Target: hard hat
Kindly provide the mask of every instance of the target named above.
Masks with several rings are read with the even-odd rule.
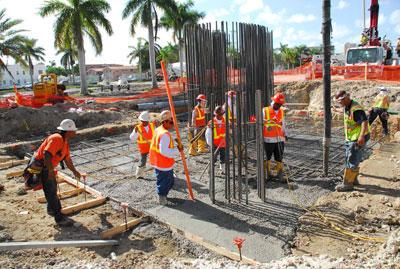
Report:
[[[236,91],[231,90],[229,91],[228,92],[228,96],[236,96]]]
[[[207,101],[206,96],[203,94],[199,94],[196,99],[197,100],[203,101]]]
[[[148,111],[146,111],[142,112],[139,116],[138,119],[141,121],[149,122],[150,120],[150,116]]]
[[[74,121],[70,119],[65,119],[59,124],[61,125],[57,127],[58,130],[65,131],[75,131],[79,130],[77,129]]]
[[[214,115],[221,115],[225,113],[225,112],[222,106],[216,106],[214,110]]]
[[[275,103],[282,105],[285,103],[285,97],[282,93],[278,93],[276,94],[271,98],[274,102]]]
[[[340,91],[337,93],[336,92],[335,99],[338,101],[344,100],[343,99],[347,96],[349,95],[345,92],[347,91],[342,90]]]
[[[382,86],[377,89],[381,92],[388,92],[388,89],[386,87]]]
[[[161,112],[160,116],[161,122],[166,121],[164,120],[168,120],[172,118],[172,115],[170,111],[169,110],[165,110]]]

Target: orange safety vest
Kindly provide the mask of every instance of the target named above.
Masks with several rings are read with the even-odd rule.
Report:
[[[206,125],[205,113],[204,109],[196,105],[194,109],[196,112],[197,110],[197,117],[195,119],[195,127],[202,127]]]
[[[277,138],[281,140],[279,141],[284,141],[284,133],[282,129],[282,125],[284,117],[284,113],[282,109],[280,107],[278,114],[275,113],[274,109],[270,106],[268,107],[264,107],[264,123],[263,134],[264,138],[268,139],[271,138],[271,142],[276,142]],[[272,117],[270,116],[273,115]]]
[[[153,136],[154,132],[154,123],[150,122],[152,123],[149,123],[149,129],[147,132],[144,126],[142,124],[138,125],[139,131],[139,135],[137,139],[138,148],[141,154],[144,154],[149,153],[150,147],[150,142]]]
[[[174,148],[174,145],[171,133],[167,130],[161,125],[155,129],[155,132],[152,139],[150,147],[149,157],[149,161],[151,165],[155,168],[162,169],[168,169],[173,167],[175,163],[175,159],[171,158],[165,156],[160,153],[160,145],[161,137],[167,134],[170,138],[170,143],[169,148],[172,149]]]
[[[226,142],[225,138],[226,134],[226,129],[225,120],[226,119],[222,118],[221,123],[218,123],[216,117],[214,117],[213,122],[214,120],[213,137],[214,144],[216,147],[225,148],[226,146]],[[211,127],[211,121],[209,121],[209,127]]]

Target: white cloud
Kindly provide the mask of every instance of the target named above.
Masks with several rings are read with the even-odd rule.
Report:
[[[317,18],[312,14],[307,15],[301,14],[295,14],[291,16],[290,16],[288,20],[286,21],[289,23],[301,23],[314,21]]]
[[[394,25],[394,29],[397,34],[400,34],[400,9],[397,9],[392,12],[390,16],[390,23]]]
[[[333,29],[332,35],[334,39],[340,39],[350,37],[348,36],[352,34],[352,31],[345,25],[341,25],[334,22],[332,26],[332,31]]]
[[[237,0],[233,3],[233,7],[236,9],[238,9],[239,13],[246,14],[252,13],[263,8],[264,6],[263,0]]]
[[[277,25],[283,22],[283,17],[286,12],[284,9],[278,12],[279,13],[274,13],[271,8],[267,5],[265,5],[262,11],[258,14],[257,18],[260,23],[268,26],[271,25]]]
[[[220,21],[230,14],[228,10],[224,8],[222,8],[220,9],[212,10],[206,13],[206,15],[202,20],[201,18],[200,23],[215,23],[215,21]]]
[[[344,0],[340,0],[335,8],[341,10],[346,8],[350,5]]]

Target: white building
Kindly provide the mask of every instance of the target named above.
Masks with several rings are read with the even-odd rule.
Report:
[[[17,64],[18,65],[7,65],[8,70],[10,71],[14,78],[14,81],[13,79],[9,74],[9,73],[4,70],[0,70],[0,89],[8,89],[13,87],[15,81],[17,87],[20,87],[31,83],[30,75],[29,72],[29,68],[26,68],[21,66]],[[46,68],[45,64],[41,63],[39,64],[34,65],[34,71],[33,76],[34,82],[38,82],[38,79],[39,75],[45,72]]]

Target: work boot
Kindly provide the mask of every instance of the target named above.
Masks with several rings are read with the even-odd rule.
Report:
[[[198,153],[207,153],[209,152],[206,146],[206,141],[202,139],[199,139],[198,142]]]
[[[190,144],[189,153],[190,156],[197,156],[197,154],[198,142],[196,141],[194,142],[193,142]]]
[[[161,196],[160,194],[159,199],[159,204],[164,206],[165,205],[167,204],[167,197],[165,196]]]
[[[270,180],[272,178],[271,169],[271,161],[269,160],[264,160],[264,173],[267,180]]]
[[[279,182],[286,183],[287,181],[285,177],[284,176],[283,166],[283,162],[276,162],[276,167],[277,175]]]
[[[219,166],[220,171],[221,175],[224,175],[225,173],[225,164],[220,163]]]
[[[359,168],[354,168],[356,169],[353,169],[356,174],[355,177],[353,184],[354,185],[360,185],[360,184],[358,180],[359,172]]]
[[[65,215],[60,215],[62,216],[58,218],[57,217],[56,222],[59,227],[70,227],[72,226],[74,222],[70,219],[69,218],[64,216]]]
[[[337,192],[341,192],[350,191],[354,190],[354,181],[356,177],[357,174],[358,173],[353,170],[348,168],[346,168],[344,172],[343,182],[341,184],[337,185],[335,189],[336,189]]]
[[[136,169],[135,176],[136,179],[143,178],[144,173],[145,169],[145,167],[139,167],[139,165]]]

